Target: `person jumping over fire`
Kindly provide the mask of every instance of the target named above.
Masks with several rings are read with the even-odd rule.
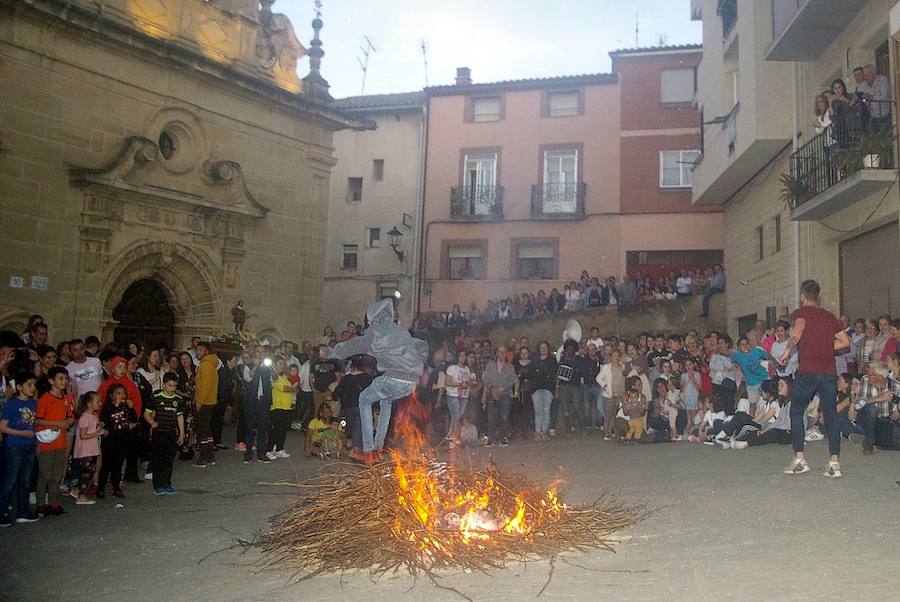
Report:
[[[403,328],[394,322],[393,298],[386,298],[369,306],[366,315],[369,326],[363,335],[336,345],[330,357],[343,359],[362,354],[370,355],[376,358],[378,371],[382,373],[359,395],[359,407],[363,445],[362,453],[356,448],[350,453],[351,457],[369,463],[379,460],[383,454],[383,448],[390,420],[393,401],[407,396],[413,392],[428,355],[428,345],[424,340],[414,338]],[[379,402],[379,418],[373,442],[373,424],[372,405]]]

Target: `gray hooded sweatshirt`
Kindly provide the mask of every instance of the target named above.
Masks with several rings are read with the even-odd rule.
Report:
[[[377,361],[377,368],[388,377],[409,382],[415,382],[419,379],[429,352],[428,345],[425,341],[413,337],[404,329],[393,322],[393,301],[389,298],[374,303],[367,308],[369,327],[363,335],[336,345],[331,356],[340,359],[346,359],[353,356],[363,354],[374,356]]]

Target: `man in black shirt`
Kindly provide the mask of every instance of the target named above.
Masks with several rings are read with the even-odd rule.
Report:
[[[316,414],[321,405],[329,401],[331,396],[330,386],[340,377],[341,365],[339,361],[331,359],[327,359],[327,351],[325,345],[318,348],[318,357],[317,361],[313,362],[310,369],[310,377],[312,381]]]
[[[587,348],[587,355],[581,357],[580,371],[582,380],[582,395],[584,407],[584,423],[587,430],[599,429],[603,413],[601,402],[601,388],[597,382],[596,378],[603,363],[603,360],[594,344],[588,343]]]
[[[340,401],[343,414],[347,420],[347,427],[350,431],[353,448],[351,456],[362,460],[362,429],[359,410],[359,394],[370,385],[373,379],[370,375],[363,371],[364,363],[364,356],[353,356],[349,362],[349,372],[338,383],[333,393],[333,397]]]
[[[558,386],[558,396],[560,400],[560,408],[565,420],[569,433],[574,433],[576,429],[580,430],[584,427],[583,414],[583,403],[581,395],[582,367],[582,362],[580,357],[576,355],[579,347],[578,342],[570,339],[564,343],[563,352],[559,361],[557,374]]]

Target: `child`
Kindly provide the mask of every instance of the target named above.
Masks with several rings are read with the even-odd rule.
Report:
[[[37,404],[35,399],[37,378],[32,372],[21,372],[16,375],[15,382],[16,396],[8,400],[0,417],[0,433],[5,434],[4,447],[4,479],[0,488],[0,527],[8,527],[12,525],[8,511],[11,496],[16,490],[17,500],[16,506],[17,512],[16,523],[29,523],[39,521],[39,516],[31,510],[29,500],[30,480],[34,464],[36,448],[35,429],[35,415]]]
[[[660,378],[666,382],[667,388],[667,393],[664,402],[664,410],[669,423],[669,429],[671,441],[682,441],[682,437],[678,431],[676,424],[679,410],[684,409],[685,405],[682,398],[684,392],[678,390],[673,379],[666,380],[662,377]]]
[[[700,442],[700,438],[699,436],[704,422],[704,418],[708,412],[712,410],[712,405],[711,396],[705,395],[700,397],[699,404],[699,410],[695,414],[694,419],[690,422],[688,427],[690,435],[688,440],[693,443]]]
[[[315,453],[322,459],[329,457],[333,451],[338,451],[338,439],[339,435],[331,420],[333,417],[331,407],[327,404],[321,404],[318,409],[316,418],[310,421],[307,428],[307,435],[305,449],[305,456],[310,457]]]
[[[705,444],[712,445],[714,444],[712,437],[722,431],[726,416],[724,403],[718,396],[714,396],[710,409],[705,412],[699,433],[699,440]]]
[[[137,425],[137,416],[134,409],[132,400],[126,399],[127,391],[123,385],[117,383],[110,386],[107,390],[107,396],[101,411],[101,421],[107,428],[109,435],[101,440],[102,463],[99,476],[97,497],[101,499],[105,497],[107,478],[112,486],[112,496],[120,498],[124,497],[124,490],[122,486],[122,467],[130,447],[130,433]]]
[[[694,415],[698,408],[700,390],[702,383],[700,374],[693,358],[687,357],[684,362],[684,371],[681,376],[681,385],[682,399],[684,403],[684,408],[687,413],[688,424],[692,424],[694,419]]]
[[[630,441],[636,444],[640,438],[643,432],[643,416],[646,410],[646,404],[642,398],[641,393],[633,389],[626,391],[626,397],[623,403],[623,411],[627,417],[628,423],[628,430],[625,436],[625,441],[626,445]]]
[[[66,431],[74,424],[72,396],[67,393],[69,378],[68,373],[64,367],[54,366],[47,372],[47,381],[50,389],[37,400],[36,425],[38,430],[46,429],[58,431],[56,438],[46,443],[38,442],[39,470],[37,485],[37,515],[63,515],[65,511],[60,504],[59,489],[60,484],[65,475],[68,456],[68,439]],[[43,505],[45,493],[47,498],[47,504]]]
[[[151,469],[153,476],[154,494],[159,495],[173,495],[178,492],[170,485],[175,455],[179,447],[183,445],[185,437],[184,401],[176,392],[178,385],[178,374],[169,371],[163,378],[163,389],[155,394],[151,403],[144,411],[144,420],[151,426],[150,437]]]
[[[100,453],[100,438],[108,433],[98,419],[97,412],[100,407],[100,396],[95,391],[83,394],[79,401],[79,409],[81,413],[78,419],[73,457],[79,461],[80,473],[77,490],[71,490],[70,495],[76,499],[76,505],[89,505],[94,504],[96,500],[88,499],[87,493],[91,487]]]

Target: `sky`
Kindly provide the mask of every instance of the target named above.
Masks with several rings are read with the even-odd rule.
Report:
[[[635,47],[635,21],[639,23],[638,45],[700,43],[701,24],[690,20],[690,0],[559,0],[552,2],[533,0],[323,0],[321,37],[325,53],[321,73],[330,82],[332,95],[337,98],[361,94],[363,77],[359,61],[367,35],[376,49],[369,55],[365,94],[419,91],[426,83],[420,40],[426,41],[429,85],[453,84],[457,67],[470,67],[474,83],[514,79],[610,71],[609,50]],[[300,41],[308,48],[312,36],[313,0],[277,0],[272,11],[289,15]],[[299,67],[301,78],[309,72],[306,58]]]

